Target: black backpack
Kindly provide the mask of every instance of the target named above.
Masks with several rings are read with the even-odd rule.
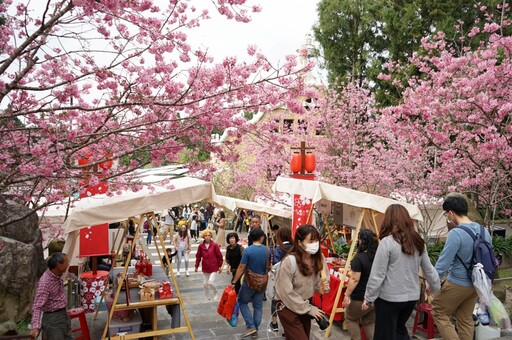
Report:
[[[480,224],[480,232],[475,235],[471,229],[465,226],[458,225],[458,228],[460,228],[467,232],[473,239],[473,252],[471,264],[468,267],[457,254],[456,256],[466,269],[468,273],[468,277],[472,281],[472,275],[473,267],[478,263],[482,264],[483,269],[490,280],[493,281],[498,266],[498,262],[493,251],[492,244],[485,239],[485,231],[484,227]]]

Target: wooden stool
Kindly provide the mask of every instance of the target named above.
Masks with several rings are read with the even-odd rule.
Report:
[[[416,313],[413,329],[413,336],[416,332],[418,330],[426,333],[427,339],[433,339],[435,334],[439,332],[435,326],[434,321],[432,315],[432,305],[427,303],[419,304]],[[420,322],[420,314],[424,314],[422,319]]]
[[[81,332],[81,336],[75,337],[75,339],[86,340],[91,340],[86,318],[86,316],[85,312],[83,308],[75,308],[73,309],[67,310],[67,314],[69,315],[71,319],[78,318],[80,324],[79,328],[74,329],[70,332],[72,333]]]

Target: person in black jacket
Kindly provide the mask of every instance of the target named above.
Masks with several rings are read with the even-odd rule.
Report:
[[[351,262],[352,275],[348,284],[342,306],[345,310],[345,318],[348,330],[352,339],[361,339],[361,333],[359,325],[360,320],[366,333],[365,334],[367,339],[373,339],[375,324],[375,310],[373,306],[366,310],[362,310],[361,306],[363,302],[367,283],[378,246],[377,236],[371,230],[363,229],[359,232],[357,248],[357,254]]]
[[[233,280],[241,260],[243,252],[243,247],[238,244],[239,238],[238,234],[235,232],[230,232],[226,237],[226,243],[227,243],[225,260],[229,267],[227,271],[228,275],[230,272],[232,275],[232,280]],[[237,296],[241,286],[241,281],[240,279],[235,282],[235,289]]]

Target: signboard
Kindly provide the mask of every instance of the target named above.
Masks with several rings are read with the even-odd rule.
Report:
[[[322,199],[316,203],[315,206],[316,209],[319,213],[324,214],[330,215],[331,213],[331,201],[324,199]]]
[[[344,224],[343,217],[343,204],[341,203],[336,202],[332,202],[332,209],[334,224],[338,226],[342,226]]]
[[[345,204],[343,206],[343,225],[350,227],[356,227],[360,216],[362,212],[362,208],[352,206]]]

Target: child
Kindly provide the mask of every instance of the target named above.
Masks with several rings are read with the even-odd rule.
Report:
[[[169,257],[169,262],[172,263],[172,257],[176,256],[178,252],[177,249],[173,254],[171,248],[166,248],[166,252],[168,257]],[[164,255],[164,258],[163,256],[162,260],[164,264],[165,271],[167,276],[169,275],[169,270],[167,262]]]
[[[192,217],[191,225],[190,227],[191,237],[193,237],[197,244],[198,232],[198,217],[195,213]]]

